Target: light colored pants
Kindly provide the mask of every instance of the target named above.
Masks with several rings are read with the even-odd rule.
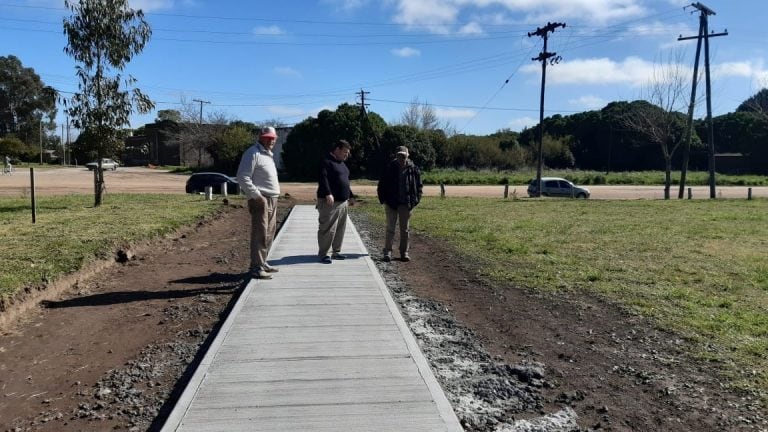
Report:
[[[386,213],[386,231],[384,251],[385,254],[391,254],[395,235],[395,228],[399,221],[399,250],[401,254],[407,253],[409,249],[409,221],[412,213],[407,204],[400,204],[397,209],[393,209],[388,205],[384,205]]]
[[[319,213],[319,226],[317,235],[318,241],[318,256],[322,257],[330,255],[331,249],[333,253],[340,253],[343,242],[348,214],[348,201],[335,202],[330,207],[323,198],[319,198],[316,207]]]
[[[248,206],[251,216],[251,231],[250,270],[263,269],[267,261],[267,257],[275,235],[276,227],[276,215],[277,217],[276,204],[277,198],[265,197],[266,202],[260,200],[248,199]]]

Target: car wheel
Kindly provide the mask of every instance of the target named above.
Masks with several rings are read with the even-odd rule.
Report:
[[[578,198],[585,199],[587,198],[586,194],[582,193],[579,193],[576,197]]]

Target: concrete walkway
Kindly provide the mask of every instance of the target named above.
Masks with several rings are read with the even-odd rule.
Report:
[[[462,431],[459,422],[395,304],[351,221],[347,225],[343,252],[348,258],[329,265],[320,263],[317,256],[317,212],[312,206],[296,206],[275,240],[269,262],[281,268],[271,281],[254,280],[249,283],[164,426],[164,431]]]

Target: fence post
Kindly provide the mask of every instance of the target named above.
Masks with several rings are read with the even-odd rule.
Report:
[[[507,184],[505,184],[504,189],[504,199],[507,199],[508,197],[508,193],[509,185]]]
[[[689,187],[687,190],[688,192],[688,198],[689,200],[692,199],[692,188]]]
[[[749,187],[748,190],[748,198],[746,199],[751,200],[752,200],[752,187]]]
[[[445,198],[445,187],[443,182],[441,180],[440,185],[440,196],[441,198]]]
[[[30,174],[31,196],[32,218],[32,223],[35,224],[36,222],[36,204],[35,183],[34,168],[30,166]]]

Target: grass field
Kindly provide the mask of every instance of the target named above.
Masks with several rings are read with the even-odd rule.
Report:
[[[188,225],[217,210],[222,205],[217,201],[205,201],[196,195],[184,195],[110,194],[100,208],[93,208],[93,195],[54,196],[39,198],[37,204],[37,223],[32,224],[29,199],[0,198],[0,260],[2,267],[0,274],[0,298],[6,298],[25,286],[53,280],[63,274],[73,272],[94,259],[107,256],[113,252],[116,245],[167,233],[183,225]]]
[[[484,263],[481,273],[497,282],[555,293],[562,291],[595,293],[651,318],[664,328],[673,330],[697,343],[701,350],[694,354],[724,366],[737,386],[758,390],[768,396],[768,200],[630,201],[455,199],[426,198],[415,211],[412,226],[413,230],[445,239],[469,256]],[[359,206],[379,221],[383,224],[383,215],[379,206]]]
[[[422,179],[425,184],[437,184],[472,185],[523,184],[527,184],[531,179],[536,177],[536,170],[501,171],[495,170],[475,170],[437,169],[422,173]],[[579,185],[664,185],[665,175],[663,171],[622,172],[612,172],[608,173],[595,171],[569,170],[545,170],[541,175],[566,178]],[[730,175],[716,174],[716,184],[723,186],[761,186],[768,185],[768,176],[750,175]],[[690,186],[708,185],[708,172],[688,172],[686,184]],[[672,172],[672,184],[679,185],[680,172]]]

